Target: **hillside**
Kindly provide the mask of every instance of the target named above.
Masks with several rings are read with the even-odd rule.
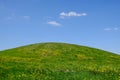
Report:
[[[40,43],[38,44],[33,44],[16,48],[2,51],[0,51],[0,80],[120,80],[120,55],[119,55],[105,51],[98,49],[73,44],[59,43]]]

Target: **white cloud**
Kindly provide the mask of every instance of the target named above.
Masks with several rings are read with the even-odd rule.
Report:
[[[14,18],[12,17],[8,16],[10,17],[6,17],[6,20],[12,20]]]
[[[120,29],[116,27],[114,28],[104,28],[104,31],[116,31]]]
[[[9,20],[7,21],[14,20],[18,20],[22,19],[26,20],[30,20],[32,18],[29,16],[17,16],[17,15],[13,13],[9,16],[4,18],[6,19],[4,20]]]
[[[111,31],[113,29],[109,28],[104,28],[104,31]]]
[[[30,16],[23,16],[24,19],[30,19]]]
[[[118,30],[120,29],[116,27],[115,29],[114,27],[114,30]]]
[[[12,13],[7,17],[5,17],[5,20],[12,20],[16,18],[16,17],[14,13]]]
[[[61,24],[55,21],[50,21],[46,23],[49,24],[53,26],[61,26]]]
[[[86,16],[88,14],[86,13],[79,13],[72,11],[71,11],[67,13],[63,12],[60,13],[60,18],[71,17],[75,17]]]

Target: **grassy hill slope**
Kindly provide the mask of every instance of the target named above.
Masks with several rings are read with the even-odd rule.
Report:
[[[120,80],[120,55],[115,54],[101,50],[93,48],[82,46],[72,44],[60,43],[42,43],[38,44],[34,44],[26,46],[24,46],[16,48],[3,51],[0,51],[0,80]]]

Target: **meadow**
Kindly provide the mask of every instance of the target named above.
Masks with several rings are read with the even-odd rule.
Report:
[[[25,46],[15,48],[2,51],[0,51],[0,80],[120,80],[120,55],[115,54],[113,53],[98,49],[89,47],[72,44],[62,43],[39,43],[37,44],[33,44]]]

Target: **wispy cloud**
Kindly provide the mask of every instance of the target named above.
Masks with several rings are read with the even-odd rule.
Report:
[[[22,15],[23,19],[28,19],[28,20],[32,17],[28,16],[23,16]]]
[[[6,17],[5,16],[5,20],[12,20],[16,18],[16,15],[13,13],[11,13],[10,16]]]
[[[5,18],[7,20],[12,20],[14,18],[10,16]]]
[[[117,27],[113,28],[104,28],[104,31],[116,31],[120,29]]]
[[[13,14],[9,15],[11,16],[5,17],[5,20],[18,20],[22,19],[26,20],[30,20],[32,18],[29,16],[20,16]]]
[[[111,31],[111,28],[104,28],[104,31]]]
[[[119,28],[115,27],[117,28],[112,28],[115,30],[119,30]]]
[[[55,21],[50,21],[46,23],[53,26],[61,26],[61,24]]]
[[[83,16],[87,16],[87,13],[78,13],[74,11],[71,11],[67,13],[63,12],[62,12],[58,15],[60,15],[60,18],[71,17],[78,17]]]
[[[4,9],[2,10],[4,14],[5,13],[2,19],[5,20],[9,21],[14,20],[22,20],[20,19],[24,20],[22,19],[26,20],[30,20],[31,18],[31,16],[25,15],[19,15],[14,12],[14,9],[12,9],[8,7],[4,6],[6,5],[0,4],[0,9]],[[6,14],[7,14],[7,15],[6,16]]]

